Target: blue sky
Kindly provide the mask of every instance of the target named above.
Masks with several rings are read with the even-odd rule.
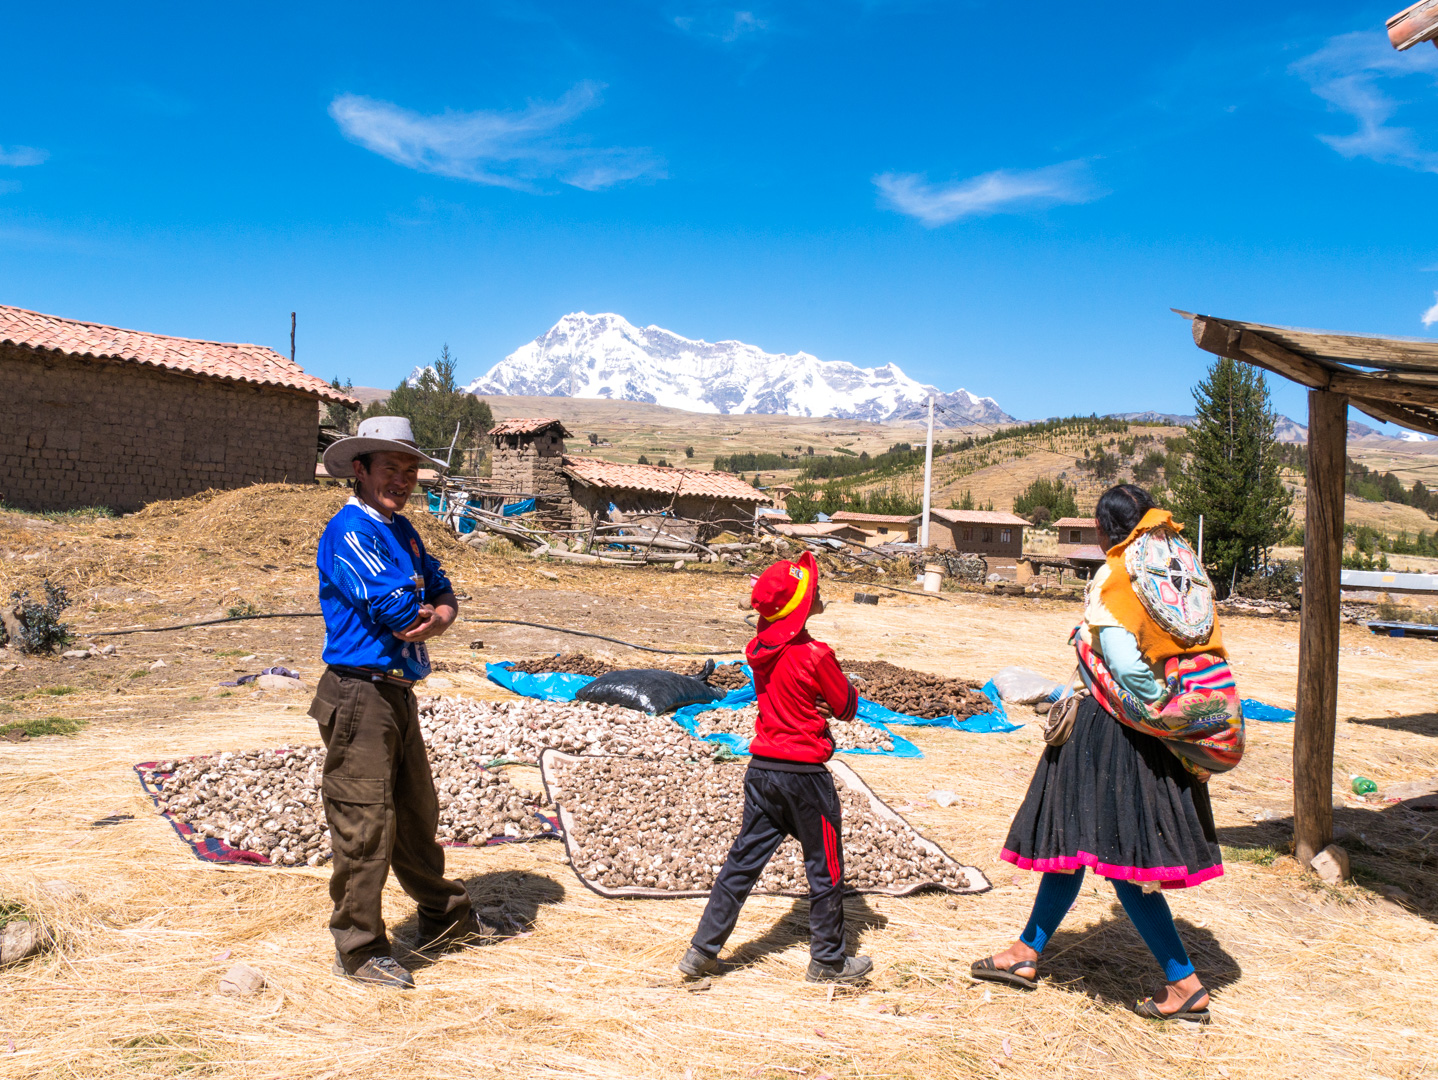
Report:
[[[572,310],[611,311],[693,337],[729,338],[868,366],[894,361],[917,378],[993,396],[1016,416],[1145,409],[1187,411],[1205,361],[1171,307],[1282,324],[1417,336],[1438,335],[1438,246],[1425,227],[1438,183],[1438,49],[1390,50],[1382,23],[1400,4],[1314,3],[1255,14],[1255,4],[1025,6],[844,0],[748,5],[593,0],[575,4],[18,6],[6,13],[13,48],[0,75],[0,302],[123,326],[288,348],[288,312],[299,311],[299,360],[314,373],[388,387],[447,342],[471,378]],[[1302,420],[1302,392],[1275,380],[1278,409]]]

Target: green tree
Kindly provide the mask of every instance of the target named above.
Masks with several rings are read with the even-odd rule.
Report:
[[[401,382],[385,401],[373,403],[365,413],[366,417],[378,415],[405,416],[410,420],[418,447],[444,458],[453,440],[456,449],[456,461],[460,450],[480,449],[483,437],[494,424],[492,412],[488,403],[460,390],[456,377],[457,359],[450,352],[446,343],[434,364],[426,368],[412,385],[408,379]]]
[[[785,511],[794,523],[801,524],[811,523],[815,521],[820,508],[819,503],[812,488],[797,488],[785,499]]]
[[[1071,488],[1061,480],[1040,477],[1033,482],[1013,501],[1013,513],[1028,517],[1038,525],[1039,511],[1043,510],[1043,520],[1052,520],[1064,517],[1077,516],[1076,488]]]
[[[1190,458],[1176,477],[1171,475],[1175,513],[1196,539],[1199,514],[1204,516],[1204,558],[1221,596],[1227,594],[1233,579],[1253,573],[1266,559],[1268,549],[1282,540],[1290,527],[1292,497],[1280,478],[1281,459],[1274,436],[1275,419],[1264,375],[1251,366],[1219,357],[1193,391],[1197,415],[1187,439]]]
[[[352,434],[357,423],[359,410],[337,403],[328,403],[323,426],[340,430]],[[352,381],[347,378],[341,383],[340,378],[336,375],[330,384],[332,389],[349,395],[353,388]]]

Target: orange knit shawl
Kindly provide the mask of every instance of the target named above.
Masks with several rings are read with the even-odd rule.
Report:
[[[1100,600],[1112,615],[1134,635],[1145,661],[1160,667],[1171,657],[1212,654],[1227,658],[1216,614],[1212,634],[1207,642],[1189,648],[1179,642],[1152,618],[1133,588],[1125,562],[1125,551],[1143,534],[1165,525],[1179,532],[1184,526],[1173,521],[1170,511],[1151,508],[1126,539],[1107,551],[1108,576],[1100,591]]]

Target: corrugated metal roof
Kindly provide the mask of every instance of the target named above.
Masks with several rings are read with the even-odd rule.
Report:
[[[596,487],[660,492],[665,494],[728,499],[735,501],[761,503],[769,501],[767,495],[731,474],[660,466],[616,463],[594,458],[566,456],[563,460],[566,473],[582,483]]]
[[[1029,527],[1031,523],[1027,520],[1009,512],[947,509],[930,509],[931,519],[937,519],[951,524],[980,525],[995,525]],[[912,521],[921,521],[921,515],[908,519]]]
[[[252,344],[226,343],[176,337],[63,318],[0,304],[0,343],[100,360],[139,364],[164,370],[295,391],[326,401],[357,407],[362,402],[332,388],[325,380],[306,373],[296,364],[272,349]]]
[[[562,421],[556,418],[513,418],[499,422],[489,432],[490,436],[509,435],[535,435],[540,434],[555,426],[560,428],[561,437],[568,438],[572,437],[572,433],[565,429]]]

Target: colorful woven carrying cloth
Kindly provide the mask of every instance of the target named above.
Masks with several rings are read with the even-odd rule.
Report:
[[[1244,723],[1241,704],[1214,611],[1212,584],[1168,510],[1149,510],[1126,539],[1108,550],[1108,561],[1090,587],[1084,620],[1071,637],[1085,684],[1104,709],[1122,723],[1162,739],[1189,771],[1203,777],[1235,768],[1244,750]],[[1164,674],[1164,693],[1150,704],[1125,689],[1113,676],[1094,647],[1097,630],[1104,626],[1120,626],[1134,635],[1145,661]]]
[[[1098,703],[1120,723],[1161,739],[1190,772],[1205,780],[1212,772],[1225,772],[1237,766],[1242,758],[1245,741],[1244,720],[1233,674],[1225,658],[1210,653],[1170,658],[1166,664],[1164,693],[1152,706],[1128,691],[1112,676],[1099,654],[1075,633],[1073,640],[1084,682]]]

